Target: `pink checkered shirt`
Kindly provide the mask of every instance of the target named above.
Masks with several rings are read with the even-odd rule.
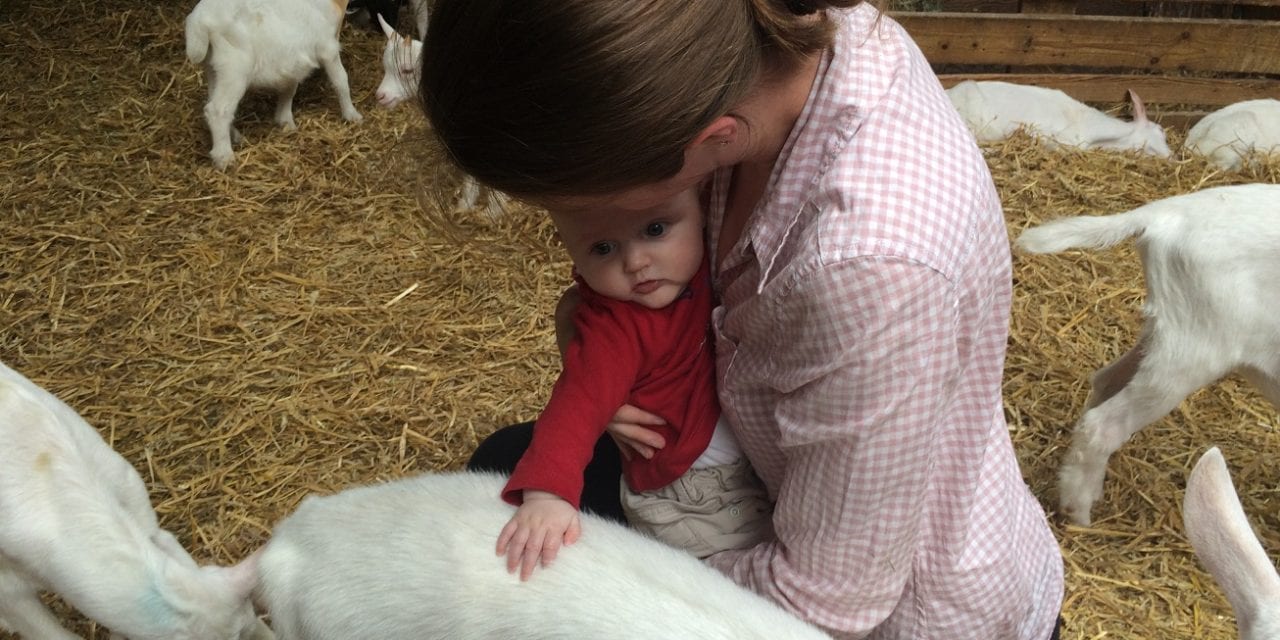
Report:
[[[714,275],[721,304],[713,313],[720,399],[741,445],[776,502],[776,541],[747,550],[721,553],[709,561],[737,581],[842,638],[1048,640],[1062,603],[1063,569],[1059,547],[1021,475],[1002,412],[1001,381],[1011,298],[1010,255],[1000,203],[983,158],[920,51],[898,24],[885,16],[873,32],[876,11],[865,3],[850,12],[832,12],[841,29],[747,228]],[[724,170],[714,177],[710,209],[711,238],[718,237],[730,175]]]

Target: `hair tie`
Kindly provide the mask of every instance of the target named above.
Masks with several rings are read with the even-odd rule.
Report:
[[[797,15],[806,15],[815,13],[818,9],[811,0],[785,0],[785,4],[791,13]]]

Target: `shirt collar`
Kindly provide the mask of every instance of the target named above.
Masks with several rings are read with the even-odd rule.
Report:
[[[869,8],[864,4],[853,12],[831,11],[839,27],[833,45],[821,58],[809,96],[780,153],[764,193],[754,209],[736,246],[727,254],[722,270],[732,269],[753,254],[759,265],[757,292],[761,291],[769,279],[788,235],[800,219],[806,205],[811,201],[826,170],[852,136],[849,132],[856,129],[857,110],[851,105],[840,105],[841,97],[851,93],[845,84],[851,81],[844,70],[852,68],[851,52],[865,36],[867,17],[850,15]],[[710,215],[713,238],[719,238],[733,167],[718,170],[713,179]],[[792,158],[797,150],[820,150],[819,154],[806,151],[806,158]]]

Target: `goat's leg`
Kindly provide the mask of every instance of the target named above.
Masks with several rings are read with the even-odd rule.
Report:
[[[234,153],[232,149],[232,124],[238,104],[248,89],[248,80],[243,75],[233,74],[217,74],[216,79],[211,83],[209,100],[204,109],[204,113],[211,133],[212,145],[210,156],[217,169],[226,169],[234,160]]]
[[[1241,375],[1259,391],[1276,409],[1280,409],[1280,360],[1276,360],[1268,370],[1247,367],[1240,370]]]
[[[323,61],[323,66],[330,83],[338,98],[342,116],[346,121],[357,122],[362,121],[362,116],[355,108],[351,98],[347,73],[341,61],[339,53],[336,48],[331,55],[326,56]]]
[[[292,112],[292,103],[298,87],[298,82],[292,82],[280,89],[277,95],[276,107],[274,121],[286,131],[295,131],[297,128]]]
[[[1137,344],[1128,351],[1105,366],[1096,371],[1091,378],[1091,389],[1084,407],[1085,412],[1108,400],[1126,386],[1133,378],[1142,362],[1144,352],[1147,347],[1148,332],[1145,326]]]
[[[469,176],[464,176],[460,189],[460,194],[455,205],[455,211],[465,211],[475,208],[478,202],[481,192],[480,186],[474,179]]]
[[[46,640],[80,640],[79,637],[66,630],[40,600],[38,593],[26,579],[5,568],[0,559],[0,628],[13,632],[24,638]]]
[[[1060,512],[1078,525],[1088,525],[1091,520],[1091,507],[1101,497],[1108,458],[1139,430],[1170,412],[1188,395],[1223,375],[1226,371],[1206,370],[1200,362],[1192,366],[1177,366],[1173,360],[1159,353],[1135,351],[1152,341],[1144,339],[1132,350],[1095,374],[1095,392],[1098,402],[1083,413],[1074,430],[1070,447],[1059,473],[1059,490]]]

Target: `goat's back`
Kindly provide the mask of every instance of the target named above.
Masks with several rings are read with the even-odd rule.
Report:
[[[1193,152],[1206,157],[1215,164],[1229,170],[1240,169],[1246,156],[1255,152],[1263,154],[1280,152],[1280,100],[1270,99],[1257,99],[1232,104],[1207,115],[1199,121],[1188,131],[1185,146]]]
[[[98,524],[111,530],[126,529],[147,535],[158,526],[146,489],[137,471],[103,440],[97,431],[64,402],[0,362],[0,442],[5,443],[0,449],[0,544],[20,544],[32,552],[81,531],[89,545],[94,531],[102,531],[92,523],[99,518],[111,520]],[[43,569],[56,569],[48,564]],[[64,549],[59,557],[68,555]]]
[[[259,600],[270,610],[276,632],[284,639],[319,640],[359,638],[526,639],[693,637],[724,640],[828,638],[764,599],[741,588],[691,556],[584,512],[580,541],[562,549],[553,566],[538,569],[527,583],[506,571],[505,559],[495,554],[496,537],[515,509],[498,498],[505,479],[489,474],[443,472],[306,499],[297,511],[279,524],[259,560]]]
[[[188,57],[198,61],[195,53],[205,41],[212,50],[208,62],[217,72],[243,74],[253,87],[275,87],[300,80],[320,66],[322,60],[338,51],[338,32],[343,19],[345,2],[336,3],[330,0],[201,0],[187,17]]]

